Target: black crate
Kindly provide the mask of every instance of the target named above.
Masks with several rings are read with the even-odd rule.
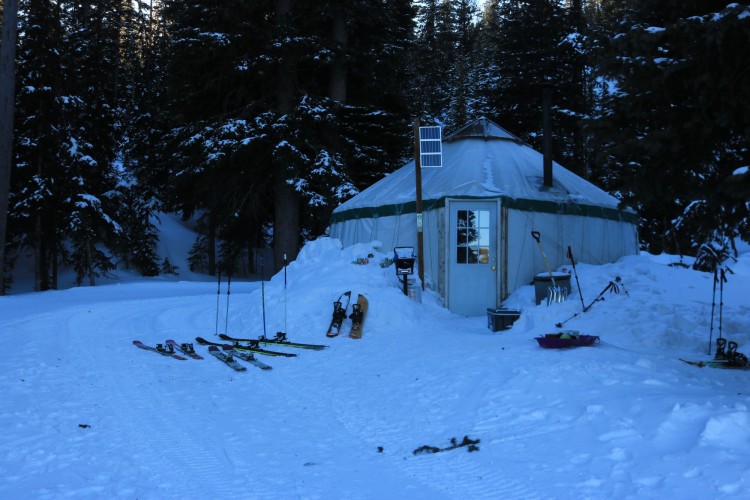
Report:
[[[505,330],[511,328],[513,324],[520,316],[520,311],[518,310],[502,308],[487,308],[488,328],[493,332]]]

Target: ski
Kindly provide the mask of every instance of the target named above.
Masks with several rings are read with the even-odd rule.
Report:
[[[750,366],[746,365],[733,364],[726,360],[689,360],[678,358],[683,362],[693,366],[701,367],[708,367],[724,369],[729,369],[746,370],[750,369]]]
[[[179,344],[171,339],[166,340],[166,345],[171,346],[172,351],[179,350],[183,354],[194,359],[199,360],[205,359],[196,353],[194,349],[193,344],[189,343],[185,343]]]
[[[221,350],[217,346],[209,346],[209,353],[216,357],[218,359],[223,362],[236,371],[246,371],[246,367],[243,366],[237,362],[231,354]]]
[[[273,338],[261,337],[257,339],[239,338],[231,337],[225,334],[219,334],[219,338],[232,342],[257,342],[261,344],[267,344],[314,350],[322,350],[328,347],[328,346],[316,344],[309,344],[293,342],[287,340],[285,334],[280,332]]]
[[[235,357],[239,358],[263,370],[271,370],[272,367],[258,360],[255,356],[253,352],[248,351],[244,351],[234,350],[232,346],[228,345],[222,346],[225,351],[229,350],[233,351]]]
[[[346,317],[346,313],[351,297],[351,291],[347,291],[341,295],[337,301],[333,303],[334,308],[331,321],[326,336],[330,338],[338,336],[341,331],[341,327]],[[347,297],[346,305],[342,305],[342,298]]]
[[[687,360],[680,358],[680,360],[691,365],[701,367],[707,366],[716,368],[729,369],[750,370],[750,364],[746,355],[737,351],[738,347],[737,342],[731,341],[727,342],[725,338],[721,337],[716,340],[717,344],[717,349],[714,359],[705,361],[697,361]]]
[[[358,294],[357,302],[352,305],[352,314],[349,316],[352,321],[349,337],[355,339],[360,339],[362,336],[364,320],[367,312],[369,303],[366,297],[362,294]]]
[[[171,347],[165,347],[161,344],[159,344],[155,347],[149,346],[144,344],[140,341],[134,339],[133,344],[142,349],[151,351],[166,356],[171,357],[175,359],[182,360],[187,360],[187,359],[175,353],[173,349],[170,351]]]
[[[248,343],[245,345],[240,345],[239,343],[235,343],[231,347],[238,351],[248,351],[269,356],[292,357],[296,357],[298,354],[273,351],[267,350],[259,347],[257,340],[255,343]],[[207,341],[201,337],[196,337],[196,342],[202,345],[213,346],[220,346],[228,345],[219,343]]]

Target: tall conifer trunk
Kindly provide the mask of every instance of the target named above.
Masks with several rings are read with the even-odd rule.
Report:
[[[217,223],[216,217],[213,212],[209,216],[208,221],[207,242],[208,274],[211,276],[215,276],[217,271],[216,266],[216,245]]]
[[[0,37],[0,295],[4,294],[5,245],[6,241],[8,205],[10,188],[10,179],[13,162],[13,141],[15,97],[15,57],[17,22],[17,0],[3,0],[2,31]]]
[[[348,40],[348,31],[347,20],[343,6],[335,6],[333,14],[332,37],[334,44],[335,53],[330,73],[329,88],[329,97],[339,104],[344,104],[347,96],[347,78],[346,55]]]
[[[87,238],[85,245],[86,253],[86,265],[88,274],[89,282],[89,286],[95,286],[95,276],[93,258],[94,250],[93,246],[93,242],[91,238]]]
[[[300,195],[287,181],[294,177],[294,168],[282,161],[275,165],[274,194],[274,268],[276,272],[283,267],[284,253],[289,260],[294,260],[299,250],[300,216]],[[278,66],[277,111],[282,116],[291,113],[294,94],[294,86],[295,66],[292,54],[287,49],[282,54]],[[293,0],[276,0],[276,20],[277,36],[280,40],[291,34],[291,17]]]

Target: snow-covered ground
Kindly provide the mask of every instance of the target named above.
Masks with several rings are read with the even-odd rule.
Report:
[[[297,358],[262,358],[274,369],[234,372],[195,345],[204,360],[178,361],[133,347],[134,338],[151,345],[169,338],[190,343],[197,335],[213,340],[218,326],[235,336],[256,337],[264,333],[260,282],[233,281],[229,297],[212,281],[141,279],[94,287],[0,297],[0,499],[51,498],[340,498],[344,499],[537,498],[750,498],[750,371],[690,367],[678,358],[706,359],[711,315],[712,275],[667,265],[671,258],[641,255],[603,266],[576,266],[587,304],[614,278],[621,277],[621,294],[610,294],[564,326],[602,339],[592,348],[543,350],[533,337],[556,331],[555,324],[582,310],[577,293],[561,304],[535,306],[531,285],[516,292],[507,304],[524,312],[511,330],[491,333],[486,317],[464,318],[448,313],[434,293],[425,291],[421,305],[402,294],[393,269],[378,266],[385,256],[364,245],[341,249],[337,240],[322,239],[307,245],[287,270],[264,284],[267,333],[285,330],[291,340],[330,345],[324,351],[297,351]],[[746,253],[734,264],[724,291],[722,334],[750,355],[750,253]],[[333,302],[345,290],[366,294],[370,305],[362,340],[325,337]],[[442,448],[465,436],[480,440],[477,452],[464,447],[433,454],[413,454],[424,445]],[[351,262],[373,253],[366,266]],[[718,308],[713,335],[718,336]]]

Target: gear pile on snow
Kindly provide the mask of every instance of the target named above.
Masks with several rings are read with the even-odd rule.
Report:
[[[440,448],[428,445],[424,445],[414,450],[412,454],[417,455],[431,453],[435,453],[452,450],[461,447],[467,447],[467,451],[470,452],[478,451],[480,449],[477,445],[481,441],[478,439],[472,439],[465,435],[462,441],[458,442],[456,438],[450,438],[451,446]]]

